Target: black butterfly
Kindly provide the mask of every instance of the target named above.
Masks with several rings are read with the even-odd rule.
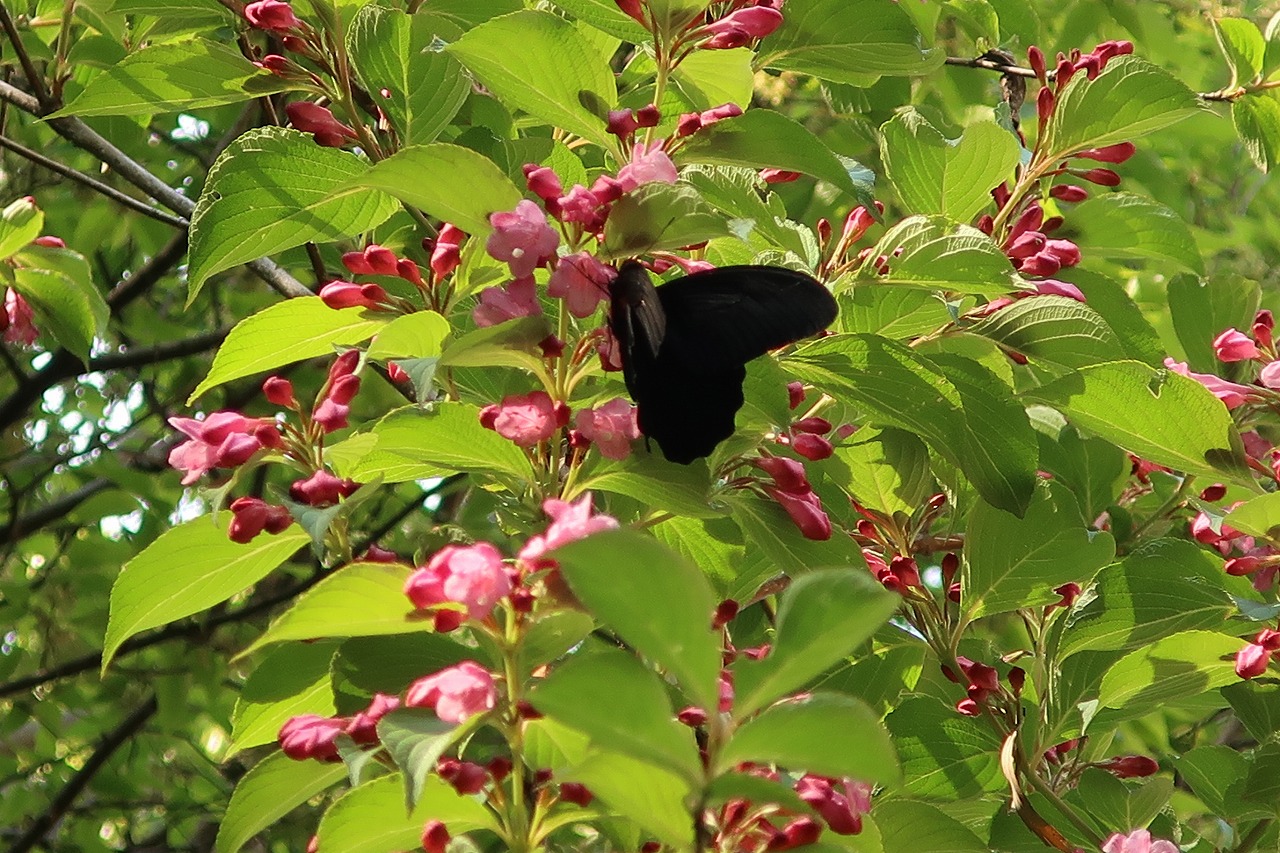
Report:
[[[769,351],[825,329],[837,316],[837,303],[822,283],[804,274],[783,268],[766,266],[731,266],[693,274],[655,288],[645,268],[637,261],[627,261],[610,287],[610,327],[619,344],[626,386],[637,406],[640,432],[656,441],[667,459],[684,465],[710,454],[719,443],[733,435],[735,415],[744,402],[745,364]]]

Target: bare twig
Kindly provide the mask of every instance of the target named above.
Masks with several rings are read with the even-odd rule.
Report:
[[[46,87],[42,76],[35,67],[21,40],[20,36],[5,3],[0,2],[0,24],[4,30],[22,67],[28,83],[34,91],[39,104],[49,110],[55,107],[54,100]]]

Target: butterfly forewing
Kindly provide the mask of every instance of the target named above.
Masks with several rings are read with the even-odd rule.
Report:
[[[655,289],[642,265],[628,261],[611,287],[611,329],[619,341],[627,387],[637,405],[640,431],[657,442],[668,460],[686,464],[711,453],[716,445],[733,434],[736,411],[742,406],[746,363],[775,348],[819,332],[834,320],[837,310],[835,300],[821,283],[803,274],[782,268],[753,266],[726,267],[681,278]]]

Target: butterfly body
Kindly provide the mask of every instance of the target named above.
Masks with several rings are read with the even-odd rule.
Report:
[[[667,459],[684,464],[705,456],[734,433],[735,417],[744,402],[742,387],[748,362],[767,352],[823,330],[836,318],[836,301],[820,282],[787,268],[759,266],[733,266],[692,274],[655,288],[643,266],[631,260],[623,265],[611,286],[610,328],[619,342],[626,385],[637,405],[640,432],[656,441]]]

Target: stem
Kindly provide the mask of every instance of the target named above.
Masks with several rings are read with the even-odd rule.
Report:
[[[506,623],[502,645],[504,678],[507,686],[507,716],[506,737],[511,751],[512,767],[511,776],[511,798],[507,809],[506,822],[509,834],[509,850],[513,853],[528,853],[533,835],[528,805],[526,801],[526,769],[523,757],[523,733],[519,711],[521,682],[518,665],[518,653],[521,639],[518,614],[509,607],[506,612]]]
[[[1086,822],[1064,801],[1034,772],[1024,766],[1023,775],[1032,785],[1035,789],[1047,799],[1081,832],[1092,847],[1097,848],[1101,847],[1103,840],[1096,832],[1092,826]]]
[[[1156,523],[1163,518],[1171,511],[1184,502],[1185,495],[1194,479],[1193,475],[1185,475],[1181,483],[1172,495],[1140,525],[1133,531],[1132,538],[1135,542]]]
[[[1264,835],[1274,822],[1275,818],[1266,818],[1259,821],[1241,840],[1240,844],[1234,849],[1235,853],[1248,853],[1253,850]]]

